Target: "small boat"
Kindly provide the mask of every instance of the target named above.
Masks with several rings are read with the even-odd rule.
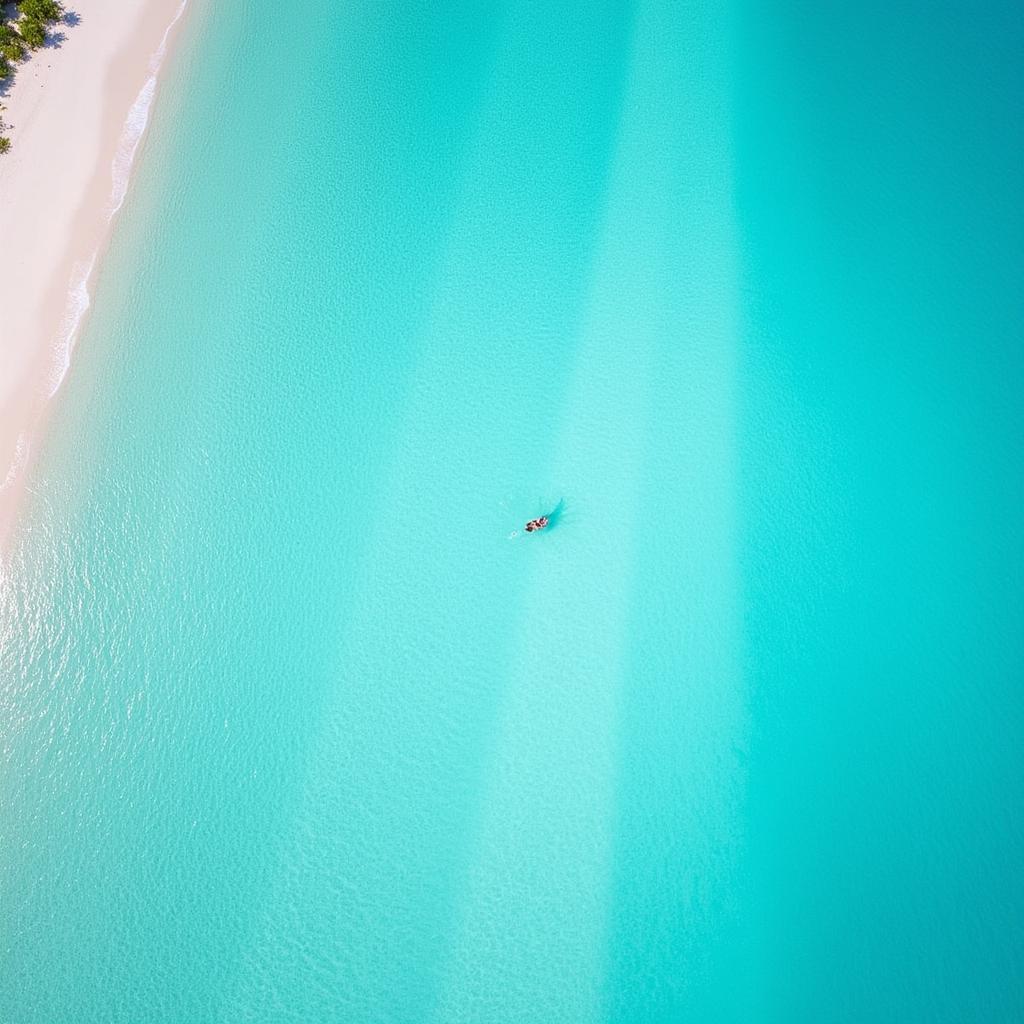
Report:
[[[535,532],[543,529],[549,525],[549,516],[539,516],[541,517],[531,520],[525,524],[525,532]]]

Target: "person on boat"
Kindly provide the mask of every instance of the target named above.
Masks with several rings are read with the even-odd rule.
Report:
[[[543,529],[549,525],[549,519],[546,515],[541,517],[531,520],[525,525],[525,532],[533,532]]]

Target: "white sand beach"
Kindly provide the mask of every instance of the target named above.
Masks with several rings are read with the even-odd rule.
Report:
[[[69,23],[53,27],[54,40],[20,65],[0,97],[12,149],[0,158],[0,239],[5,253],[0,281],[0,549],[10,528],[24,482],[26,464],[34,451],[50,399],[56,393],[70,362],[71,351],[88,303],[87,275],[94,272],[124,192],[135,149],[145,128],[158,72],[186,9],[183,0],[68,0]]]

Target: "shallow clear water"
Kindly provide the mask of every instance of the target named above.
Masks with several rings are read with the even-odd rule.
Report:
[[[1024,617],[1022,330],[1021,12],[1007,8],[813,11],[711,3],[453,4],[346,2],[282,17],[279,6],[228,3],[192,13],[145,145],[0,589],[3,767],[0,789],[0,1019],[13,1022],[324,1021],[650,1022],[1015,1021],[1024,1017],[1021,973]],[[525,537],[521,524],[565,501],[549,531]]]

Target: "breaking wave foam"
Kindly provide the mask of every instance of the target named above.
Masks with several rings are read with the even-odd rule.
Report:
[[[26,461],[29,453],[29,441],[27,436],[23,431],[18,437],[14,454],[12,461],[7,470],[6,476],[0,484],[0,492],[4,491],[15,481]]]
[[[87,285],[96,260],[95,252],[87,262],[77,264],[73,272],[66,306],[56,338],[53,353],[53,364],[49,382],[49,396],[53,397],[59,389],[69,369],[76,336],[83,317],[91,303],[91,296]]]
[[[182,0],[172,20],[166,28],[160,43],[149,62],[149,76],[129,110],[111,167],[112,182],[108,220],[113,220],[126,199],[133,162],[148,124],[151,106],[155,95],[159,70],[166,55],[169,36],[186,9],[188,0]],[[54,396],[61,386],[69,369],[75,343],[83,318],[91,303],[89,282],[98,254],[97,248],[88,260],[77,264],[72,275],[65,310],[55,341],[53,366],[49,381],[49,397]]]
[[[188,0],[183,0],[174,17],[165,30],[159,46],[150,58],[149,75],[128,113],[120,141],[112,165],[112,186],[110,219],[118,212],[123,204],[127,192],[131,169],[140,143],[148,123],[151,106],[155,96],[158,74],[166,54],[169,35],[186,9]]]

